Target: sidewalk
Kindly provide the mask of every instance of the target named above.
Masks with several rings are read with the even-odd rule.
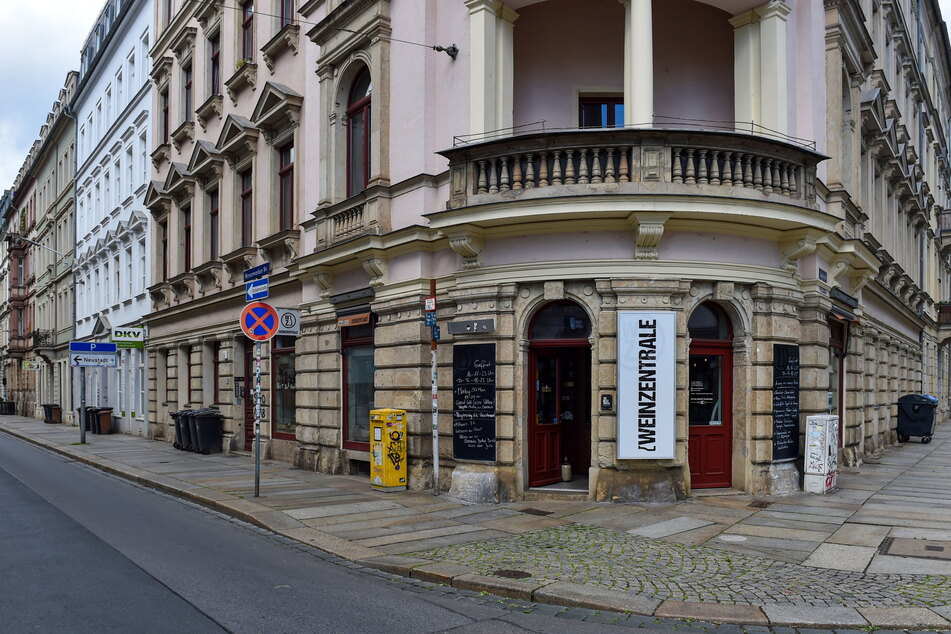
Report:
[[[79,427],[47,424],[23,417],[0,416],[0,430],[119,476],[204,505],[367,566],[436,583],[524,600],[617,612],[741,624],[898,629],[951,628],[951,424],[939,427],[932,444],[906,443],[861,467],[840,472],[839,489],[828,496],[800,495],[787,497],[703,496],[670,505],[603,504],[588,502],[527,502],[474,506],[424,492],[381,493],[371,490],[366,477],[322,475],[263,460],[260,498],[253,498],[254,458],[239,454],[200,455],[175,450],[168,444],[125,435],[87,435],[87,446],[78,445]]]

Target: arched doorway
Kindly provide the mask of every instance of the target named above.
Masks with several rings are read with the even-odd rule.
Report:
[[[528,452],[529,461],[528,480],[531,487],[542,486],[562,481],[562,462],[567,459],[572,468],[574,482],[586,482],[591,459],[591,429],[590,378],[591,352],[589,338],[591,331],[591,322],[584,310],[577,304],[565,301],[548,304],[536,314],[529,328],[530,346],[528,379],[529,383]]]
[[[704,303],[697,307],[688,320],[688,331],[690,337],[688,407],[689,437],[688,454],[692,488],[725,488],[732,486],[732,380],[733,376],[732,349],[732,330],[729,318],[720,307],[712,303]]]

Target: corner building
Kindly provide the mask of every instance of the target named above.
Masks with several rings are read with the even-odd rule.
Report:
[[[937,322],[951,283],[942,219],[947,206],[948,38],[937,4],[881,1],[775,2],[709,0],[463,1],[314,0],[298,7],[302,30],[295,49],[303,83],[285,84],[301,97],[298,202],[299,241],[286,263],[286,288],[299,288],[303,333],[294,343],[295,418],[289,458],[302,467],[335,473],[362,473],[370,460],[367,416],[372,407],[397,407],[409,411],[409,487],[423,490],[434,483],[429,327],[424,326],[423,301],[436,281],[440,487],[472,501],[494,501],[574,494],[605,501],[656,501],[682,498],[703,487],[777,495],[802,488],[805,416],[830,412],[840,417],[840,460],[852,465],[896,440],[896,400],[906,392],[938,395],[940,416],[948,412],[948,333]],[[235,121],[236,137],[270,161],[272,217],[280,162],[246,121]],[[628,357],[638,346],[656,351],[656,374],[628,373]],[[273,237],[249,250],[249,266],[273,249]],[[214,149],[235,153],[224,131]],[[248,123],[270,128],[259,107]],[[651,338],[637,334],[640,321],[653,323]],[[176,385],[158,370],[154,385]],[[200,341],[188,343],[193,366]],[[173,197],[176,176],[162,184]]]

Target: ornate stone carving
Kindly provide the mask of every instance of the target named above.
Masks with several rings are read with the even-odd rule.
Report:
[[[629,220],[635,228],[635,246],[634,260],[656,260],[658,256],[658,247],[664,232],[664,225],[670,215],[664,214],[633,214]]]
[[[451,249],[463,258],[463,268],[466,270],[473,270],[483,267],[482,253],[484,248],[484,242],[483,237],[479,234],[468,231],[466,233],[450,236],[449,241]]]
[[[362,265],[364,269],[370,277],[369,285],[373,288],[380,288],[386,284],[387,266],[387,262],[385,258],[380,256],[375,256],[363,260]]]

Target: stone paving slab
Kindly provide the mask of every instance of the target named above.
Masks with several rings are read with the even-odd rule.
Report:
[[[634,594],[607,589],[601,587],[560,582],[556,582],[544,586],[536,590],[533,595],[534,600],[572,607],[582,607],[597,610],[608,610],[620,612],[629,611],[644,614],[652,614],[660,604],[660,600],[652,599]]]
[[[851,545],[857,546],[878,547],[891,530],[887,527],[851,523],[847,523],[837,530],[832,536],[827,539],[827,543]]]
[[[653,538],[660,538],[685,532],[713,524],[713,522],[686,517],[681,517],[649,525],[637,529],[627,530],[629,534]]]
[[[868,565],[876,551],[875,548],[840,544],[823,543],[802,563],[805,565],[820,568],[858,572],[863,572]]]
[[[945,627],[949,625],[949,621],[937,614],[932,610],[921,608],[858,608],[861,614],[874,628],[924,628]]]
[[[838,607],[812,607],[773,605],[764,606],[763,610],[772,624],[787,625],[798,625],[807,624],[818,627],[856,626],[860,627],[868,625],[868,621],[855,608]]]
[[[663,601],[654,613],[655,616],[664,617],[700,619],[717,623],[729,623],[759,625],[769,625],[769,620],[760,607],[709,603],[692,603],[673,601]]]

